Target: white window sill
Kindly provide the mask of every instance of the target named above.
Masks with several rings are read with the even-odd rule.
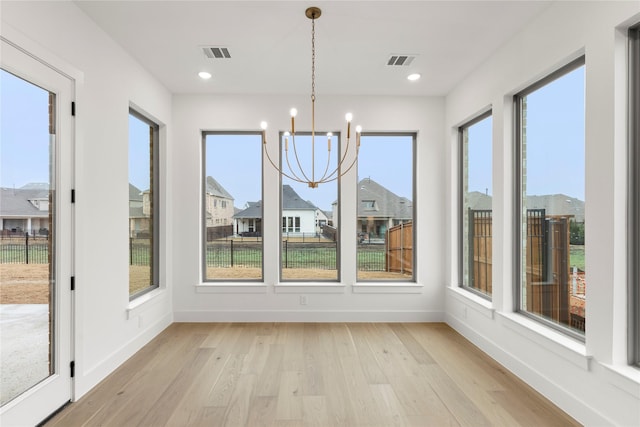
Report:
[[[411,282],[360,282],[353,285],[353,293],[366,294],[421,294],[424,287],[423,285]]]
[[[337,282],[328,282],[324,283],[320,282],[286,282],[282,283],[279,283],[274,286],[275,293],[302,293],[329,294],[333,293],[336,294],[345,292],[345,285]]]
[[[481,297],[472,292],[468,291],[460,287],[456,286],[447,288],[450,296],[460,302],[484,316],[490,319],[493,319],[495,314],[495,310],[492,305],[492,301]]]
[[[222,283],[202,283],[195,286],[196,293],[225,293],[250,294],[267,293],[267,285],[263,283],[254,283],[244,282],[234,283],[224,282]]]
[[[159,302],[164,300],[167,293],[166,288],[158,288],[151,291],[140,296],[129,302],[126,311],[127,319],[133,318],[139,315],[150,307],[153,306]]]
[[[601,364],[605,368],[604,372],[610,383],[625,392],[636,398],[640,397],[640,368],[627,365],[617,365]]]
[[[591,366],[592,356],[586,354],[586,348],[584,344],[527,317],[517,313],[512,313],[498,312],[498,314],[504,321],[504,326],[514,331],[519,335],[526,338],[549,351],[561,357],[586,371],[591,371]]]

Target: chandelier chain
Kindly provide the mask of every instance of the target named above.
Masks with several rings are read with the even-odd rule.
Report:
[[[315,56],[316,58],[315,49],[315,18],[313,18],[312,21],[312,36],[311,40],[312,48],[312,74],[311,97],[312,101],[315,101]]]

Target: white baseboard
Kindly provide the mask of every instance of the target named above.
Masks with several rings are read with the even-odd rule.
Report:
[[[95,366],[83,372],[81,365],[77,366],[73,397],[72,401],[76,401],[98,384],[128,359],[148,343],[161,332],[173,323],[173,314],[167,313],[156,322],[117,350],[113,352]]]
[[[511,372],[555,404],[579,422],[585,425],[616,425],[613,421],[582,401],[551,379],[546,377],[529,364],[525,363],[516,356],[506,351],[491,339],[480,334],[461,319],[448,313],[446,317],[446,323],[487,354]]]
[[[315,310],[264,310],[260,311],[252,310],[216,310],[214,311],[180,311],[174,312],[174,322],[181,322],[379,322],[443,322],[445,318],[444,312],[438,311],[365,311]]]

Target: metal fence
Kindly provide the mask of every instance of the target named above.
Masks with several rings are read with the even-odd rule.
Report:
[[[282,264],[282,268],[299,268],[312,269],[337,270],[337,242],[293,242],[285,239],[282,243],[282,254],[281,258]]]
[[[132,265],[149,266],[150,264],[152,252],[151,240],[147,238],[135,238],[131,237],[129,240],[129,264]]]
[[[206,242],[206,267],[229,268],[235,267],[258,268],[262,268],[262,256],[263,250],[261,241],[247,241],[221,240],[222,241]]]
[[[310,269],[335,270],[337,266],[337,242],[298,241],[282,240],[282,268],[295,269]],[[254,268],[262,268],[262,242],[254,241],[223,240],[214,242],[206,242],[206,261],[207,267],[227,268],[239,267]],[[358,245],[358,270],[363,271],[385,271],[385,245]]]
[[[49,264],[49,240],[48,236],[33,236],[26,233],[24,235],[0,236],[0,263],[21,264]]]
[[[385,245],[373,244],[359,244],[357,250],[357,255],[358,271],[385,271],[386,267],[386,256]]]
[[[309,236],[303,241],[282,240],[282,268],[299,268],[331,270],[337,268],[337,242],[329,241],[319,242]],[[263,248],[261,240],[256,238],[249,240],[223,240],[206,243],[206,263],[208,267],[216,267],[227,268],[237,267],[262,268]],[[0,263],[33,264],[47,264],[49,259],[49,241],[47,236],[1,236],[0,241]],[[358,271],[385,271],[385,250],[384,245],[377,245],[359,244],[358,249]],[[152,254],[151,240],[144,238],[129,238],[129,265],[149,266]]]

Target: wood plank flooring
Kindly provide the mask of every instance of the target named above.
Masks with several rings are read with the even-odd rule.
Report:
[[[578,423],[482,352],[445,324],[329,323],[290,323],[230,324],[177,323],[170,326],[79,401],[71,404],[49,421],[47,426],[358,426],[572,426]]]

